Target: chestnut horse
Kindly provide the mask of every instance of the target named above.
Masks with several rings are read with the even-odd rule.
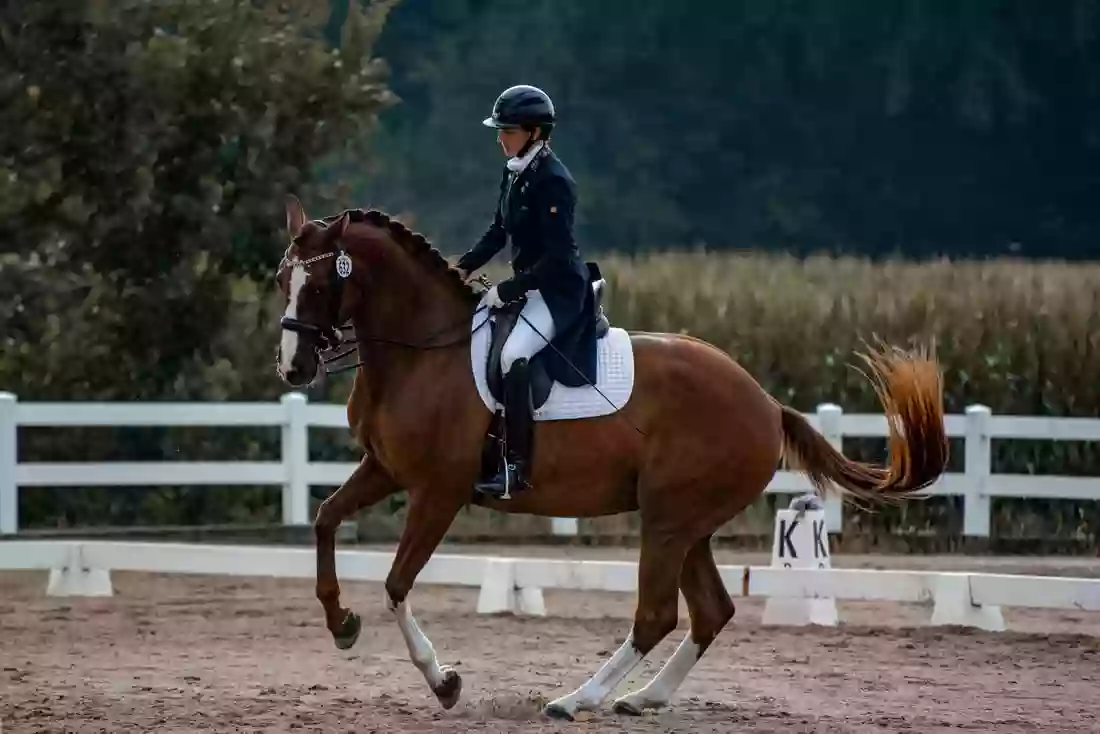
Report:
[[[349,318],[354,328],[359,361],[347,407],[349,425],[365,453],[357,469],[320,507],[315,521],[316,593],[337,648],[348,649],[360,635],[360,617],[342,606],[335,568],[335,530],[343,519],[400,491],[407,492],[407,518],[385,586],[387,601],[415,664],[444,708],[456,705],[462,681],[453,668],[439,663],[433,646],[414,620],[407,598],[415,580],[460,510],[471,501],[502,512],[564,517],[592,517],[639,510],[641,522],[637,604],[631,630],[623,644],[587,682],[546,706],[547,715],[571,720],[577,711],[595,709],[678,623],[678,592],[683,592],[690,615],[690,632],[651,683],[614,701],[614,711],[633,714],[665,705],[735,612],[709,547],[712,534],[763,493],[783,459],[806,474],[819,493],[837,484],[851,501],[901,501],[933,483],[946,468],[948,445],[943,423],[941,373],[933,358],[892,348],[863,355],[889,421],[889,461],[883,468],[846,459],[796,411],[775,401],[733,358],[702,340],[679,334],[630,333],[635,356],[635,384],[630,400],[615,413],[590,419],[541,421],[535,427],[530,487],[505,500],[471,497],[492,415],[479,397],[471,371],[470,332],[479,296],[426,240],[380,212],[351,210],[319,221],[308,220],[297,198],[288,197],[286,215],[291,241],[276,277],[287,301],[278,356],[278,372],[294,388],[311,383],[322,369],[321,352],[336,342],[335,331]]]

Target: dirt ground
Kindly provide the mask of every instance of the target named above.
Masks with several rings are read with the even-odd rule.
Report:
[[[928,607],[874,603],[841,603],[839,628],[784,629],[760,626],[762,600],[737,600],[738,615],[691,674],[671,708],[639,718],[619,717],[606,708],[572,723],[549,721],[540,713],[543,703],[578,686],[603,663],[629,630],[633,595],[545,592],[549,617],[534,619],[475,615],[477,590],[418,585],[410,598],[415,615],[445,664],[454,664],[464,679],[463,700],[451,711],[442,711],[410,661],[379,584],[344,583],[344,601],[363,615],[364,632],[352,651],[338,652],[325,631],[311,581],[114,573],[116,596],[109,599],[54,599],[46,597],[44,572],[0,572],[0,718],[2,734],[124,732],[597,732],[920,732],[1100,732],[1100,613],[1004,609],[1010,632],[995,633],[922,627],[932,611]],[[1099,562],[979,559],[961,566],[1031,571],[1041,567],[1093,576]],[[686,619],[618,692],[635,688],[664,662],[687,629]],[[850,560],[844,566],[921,567],[923,560]]]

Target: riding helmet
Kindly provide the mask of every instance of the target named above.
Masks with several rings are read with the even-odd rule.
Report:
[[[552,129],[556,119],[554,105],[549,96],[540,89],[529,85],[517,85],[507,89],[499,95],[493,107],[491,116],[483,121],[484,125],[495,128],[511,128],[520,127],[528,129],[541,128],[548,134]]]

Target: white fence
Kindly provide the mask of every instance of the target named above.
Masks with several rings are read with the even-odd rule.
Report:
[[[900,570],[814,569],[730,565],[720,567],[721,576],[733,597],[886,601],[928,604],[931,608],[928,623],[960,625],[998,631],[1005,628],[1000,606],[1026,607],[1100,612],[1100,579]],[[53,595],[113,595],[110,571],[253,576],[313,579],[317,569],[314,549],[191,544],[94,541],[8,541],[0,542],[0,570],[50,570],[47,592]],[[542,590],[608,591],[634,593],[637,589],[637,564],[633,562],[520,558],[438,554],[432,557],[419,575],[416,583],[479,587],[478,613],[509,611],[537,615],[546,614]],[[343,581],[384,581],[393,561],[393,552],[337,550],[336,572]]]
[[[18,494],[20,487],[43,486],[282,485],[282,521],[295,525],[309,524],[309,486],[339,486],[355,467],[354,462],[310,462],[307,448],[310,427],[347,428],[345,405],[309,403],[303,393],[286,393],[278,403],[161,403],[135,402],[99,403],[23,403],[10,393],[0,393],[0,535],[18,532]],[[17,428],[32,426],[279,426],[283,434],[280,461],[59,463],[18,463]],[[990,500],[994,497],[1100,500],[1100,478],[991,473],[991,441],[995,439],[1100,441],[1100,419],[996,416],[985,406],[970,406],[964,415],[947,415],[945,423],[949,437],[965,438],[965,472],[947,474],[928,490],[928,495],[952,495],[965,497],[964,535],[990,536]],[[807,417],[838,448],[843,437],[886,437],[887,425],[884,415],[844,414],[838,405],[824,404]],[[766,490],[771,493],[803,493],[812,489],[801,473],[779,472]],[[841,530],[841,505],[832,498],[826,504],[829,531]],[[568,518],[554,520],[555,533],[576,534],[576,522]]]

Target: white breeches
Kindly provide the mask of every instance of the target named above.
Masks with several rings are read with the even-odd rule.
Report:
[[[527,291],[527,300],[515,325],[501,351],[501,366],[503,374],[507,374],[515,361],[522,358],[530,359],[552,339],[556,333],[552,315],[541,294],[538,290]],[[538,329],[537,334],[531,325]]]

